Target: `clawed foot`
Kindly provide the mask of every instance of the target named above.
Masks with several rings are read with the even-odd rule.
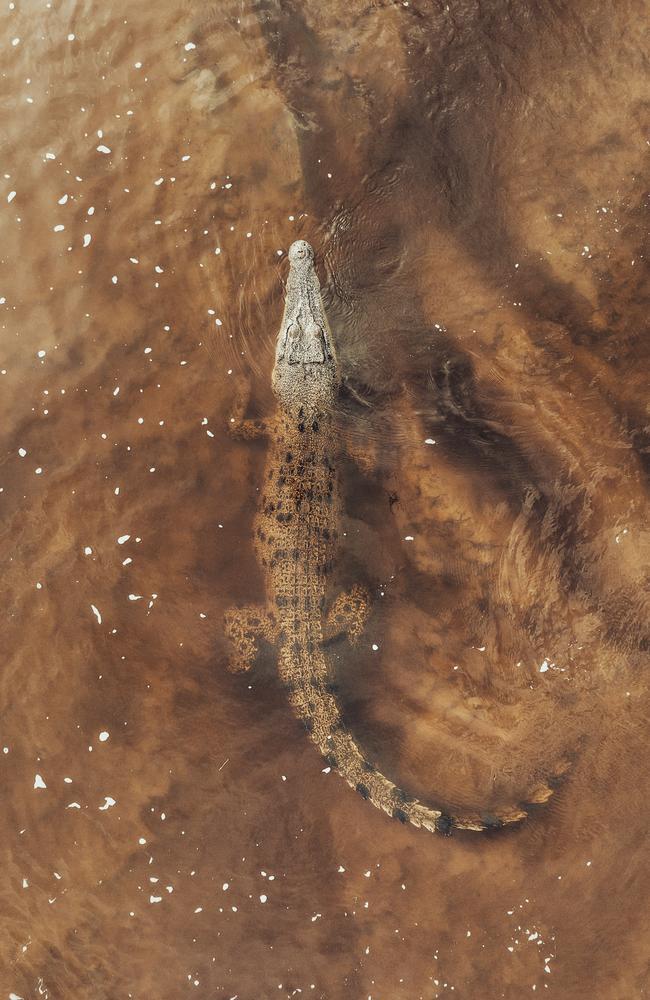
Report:
[[[335,600],[326,617],[323,632],[325,642],[345,634],[352,643],[356,642],[363,630],[369,614],[369,598],[367,593],[362,587],[355,585],[350,591],[341,593]]]
[[[232,646],[232,654],[227,667],[232,672],[241,672],[249,670],[252,666],[258,651],[258,639],[264,638],[271,642],[276,641],[277,627],[273,616],[262,608],[256,607],[233,608],[226,612],[224,619],[225,632]]]

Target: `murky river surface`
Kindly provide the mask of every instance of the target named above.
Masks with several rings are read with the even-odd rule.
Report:
[[[273,0],[200,4],[5,1],[1,19],[0,355],[2,559],[0,997],[88,1000],[305,997],[364,1000],[571,998],[626,1000],[650,995],[650,865],[648,501],[649,448],[645,157],[649,144],[647,6],[639,0],[474,0],[322,3]],[[250,392],[249,415],[264,416],[273,405],[269,381],[290,243],[299,236],[312,241],[346,384],[338,417],[346,448],[341,469],[347,519],[338,575],[371,591],[373,612],[356,649],[342,640],[330,651],[348,724],[385,772],[425,800],[484,808],[525,800],[567,761],[571,766],[550,800],[515,831],[439,837],[392,822],[331,773],[288,708],[268,646],[250,675],[228,674],[223,611],[265,597],[250,538],[266,445],[233,440],[226,429],[236,402]]]

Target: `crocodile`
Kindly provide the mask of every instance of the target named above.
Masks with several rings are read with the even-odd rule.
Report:
[[[528,815],[518,804],[500,811],[470,811],[457,815],[408,795],[369,761],[343,721],[327,659],[327,641],[344,633],[354,643],[361,633],[369,610],[369,596],[359,585],[342,594],[326,609],[327,582],[336,558],[341,530],[342,506],[336,467],[339,450],[333,412],[341,381],[332,333],[324,311],[311,245],[302,239],[291,245],[284,313],[277,340],[272,385],[278,404],[276,415],[267,423],[243,420],[244,405],[233,420],[244,439],[266,434],[270,441],[260,503],[254,523],[255,550],[266,580],[267,607],[236,607],[225,614],[225,630],[232,646],[230,669],[238,672],[252,667],[261,637],[276,645],[278,670],[293,710],[325,758],[360,795],[398,821],[447,835],[455,828],[479,831],[518,822]],[[547,785],[540,787],[531,801],[541,802],[551,794]]]

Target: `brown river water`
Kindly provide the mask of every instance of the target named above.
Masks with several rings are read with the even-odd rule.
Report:
[[[650,138],[648,4],[640,0],[346,0],[261,0],[207,4],[5,0],[0,20],[0,464],[2,653],[0,676],[0,1000],[234,1000],[300,997],[327,1000],[516,1000],[533,995],[568,1000],[630,1000],[650,996],[650,913],[648,721],[650,706],[649,490],[650,450],[646,160]],[[330,651],[347,723],[385,773],[435,804],[488,808],[523,800],[569,764],[551,799],[516,829],[443,838],[390,821],[330,772],[289,708],[268,646],[249,675],[229,674],[222,616],[228,607],[264,600],[250,535],[267,445],[233,440],[227,428],[236,401],[250,394],[249,415],[263,417],[273,405],[269,381],[291,241],[311,241],[345,380],[337,417],[346,448],[340,468],[347,520],[337,579],[366,586],[373,611],[357,647],[341,640]]]

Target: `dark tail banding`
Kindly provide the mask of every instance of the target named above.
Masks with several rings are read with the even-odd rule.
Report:
[[[529,815],[524,807],[518,806],[502,809],[453,814],[426,804],[408,795],[367,761],[353,737],[342,723],[338,706],[333,696],[324,686],[318,689],[311,685],[299,685],[290,693],[290,700],[298,717],[305,722],[309,722],[308,731],[330,766],[335,767],[349,785],[363,797],[398,821],[448,836],[455,829],[479,831],[493,830],[521,822]],[[549,784],[542,784],[529,798],[530,804],[545,802],[553,792]]]

